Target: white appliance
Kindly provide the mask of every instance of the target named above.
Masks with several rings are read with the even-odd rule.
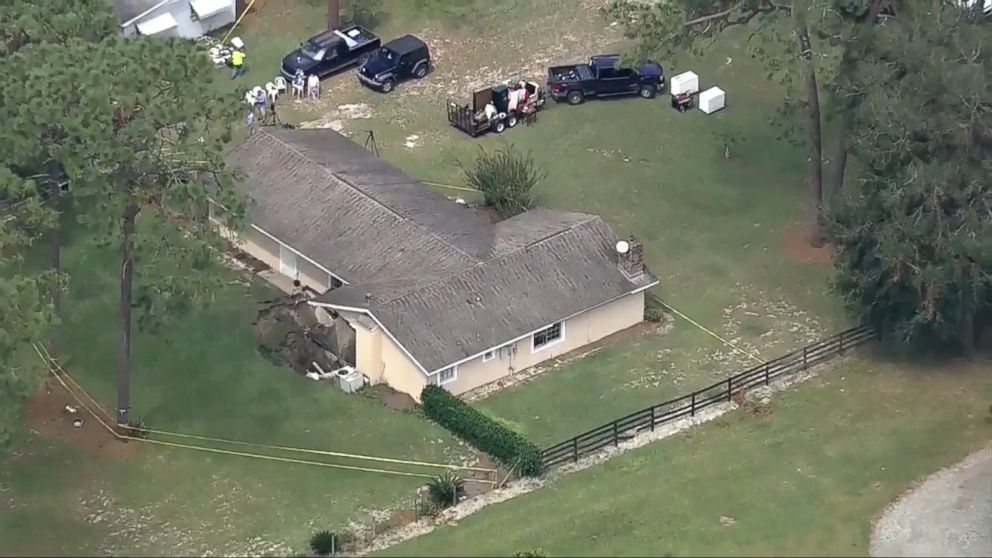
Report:
[[[692,94],[699,92],[699,80],[698,75],[690,71],[671,77],[669,86],[671,95]]]
[[[717,87],[713,87],[699,94],[698,105],[700,110],[707,114],[711,114],[724,108],[726,103],[726,95],[724,91]]]
[[[335,371],[337,375],[340,388],[347,393],[355,393],[364,386],[364,380],[363,375],[350,366],[346,366]]]

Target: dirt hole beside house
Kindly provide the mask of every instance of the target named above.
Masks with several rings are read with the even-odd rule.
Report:
[[[262,356],[277,366],[288,367],[301,374],[314,370],[314,362],[326,373],[335,370],[351,363],[336,354],[331,329],[319,322],[311,307],[303,303],[297,304],[287,297],[261,302],[253,325],[255,332],[257,349]]]

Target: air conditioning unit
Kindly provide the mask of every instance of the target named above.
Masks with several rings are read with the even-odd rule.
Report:
[[[350,366],[346,366],[335,371],[338,381],[339,386],[345,393],[355,393],[365,385],[365,381],[363,375]]]

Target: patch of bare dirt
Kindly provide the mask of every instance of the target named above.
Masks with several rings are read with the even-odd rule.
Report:
[[[818,248],[810,245],[808,225],[801,225],[790,228],[783,239],[782,249],[787,258],[792,261],[822,267],[828,267],[832,265],[833,257],[833,247],[828,244]]]
[[[385,384],[379,384],[368,388],[374,396],[381,404],[390,409],[403,412],[414,411],[417,407],[416,401],[408,394],[400,392]]]
[[[51,389],[44,387],[28,400],[25,413],[32,432],[48,438],[58,438],[71,446],[85,451],[96,456],[109,459],[127,459],[136,456],[140,451],[140,442],[125,442],[117,439],[109,432],[68,393],[60,386],[52,380]],[[76,408],[75,415],[67,411],[66,406]],[[82,423],[78,427],[73,425],[75,419],[81,419]]]
[[[577,32],[574,25],[564,24],[565,18],[574,21],[576,17],[599,18],[597,11],[601,2],[595,1],[583,6],[579,14],[560,13],[550,16],[529,18],[512,32],[481,37],[473,34],[457,34],[435,27],[423,29],[419,35],[431,46],[435,69],[425,80],[406,82],[398,91],[405,96],[468,98],[472,91],[502,80],[519,77],[543,81],[549,65],[582,60],[619,41],[621,37],[619,26],[611,26],[605,20],[597,21],[596,28],[587,32]],[[501,53],[521,53],[516,56],[500,56]]]
[[[329,128],[346,135],[346,125],[350,122],[356,120],[367,120],[372,118],[375,112],[368,104],[362,103],[349,103],[338,105],[326,112],[318,119],[300,123],[298,127],[303,129],[318,128]]]

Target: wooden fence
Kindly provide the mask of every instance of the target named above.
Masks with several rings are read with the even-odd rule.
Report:
[[[653,431],[657,426],[693,416],[698,412],[714,405],[731,401],[736,395],[761,386],[767,386],[774,379],[805,370],[814,365],[828,360],[850,349],[874,340],[876,336],[873,330],[865,326],[849,329],[723,380],[710,386],[673,400],[658,404],[617,419],[609,423],[542,450],[542,464],[545,469],[581,458],[609,446],[616,446],[645,430]]]

